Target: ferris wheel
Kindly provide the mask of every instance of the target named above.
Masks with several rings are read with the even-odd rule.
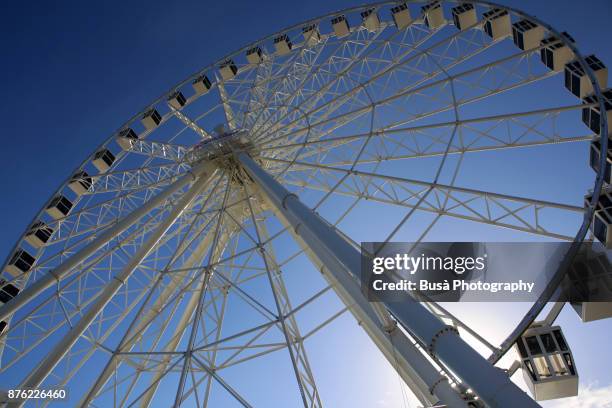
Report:
[[[279,406],[322,407],[333,387],[324,387],[318,377],[326,369],[311,342],[328,337],[339,320],[350,316],[423,406],[539,406],[535,401],[577,394],[579,364],[555,319],[564,304],[556,303],[543,320],[538,320],[584,240],[590,238],[612,248],[612,181],[607,119],[612,111],[612,91],[607,91],[607,68],[595,55],[582,56],[571,37],[520,11],[485,1],[443,1],[382,2],[348,9],[303,22],[243,47],[185,79],[125,123],[74,170],[36,216],[3,264],[0,291],[0,400],[11,406],[61,404],[62,400],[8,400],[10,390],[68,390],[68,406],[232,406],[257,407],[276,400]],[[472,320],[454,315],[451,307],[433,302],[369,303],[359,288],[360,241],[425,241],[440,240],[548,240],[572,242],[541,297],[495,344]],[[583,321],[609,317],[612,310],[584,303],[576,306]],[[521,370],[530,393],[521,390],[509,377]]]

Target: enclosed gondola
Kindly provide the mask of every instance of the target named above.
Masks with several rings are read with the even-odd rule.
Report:
[[[492,39],[497,40],[504,38],[511,35],[511,19],[507,10],[497,8],[493,8],[483,14],[484,26],[484,30]]]
[[[394,22],[396,26],[399,30],[403,29],[407,27],[412,23],[412,18],[408,6],[404,3],[398,5],[391,8],[391,14]]]
[[[554,36],[549,36],[541,41],[541,46],[543,47],[540,51],[541,57],[541,61],[550,69],[557,72],[563,70],[566,64],[574,58],[574,54],[570,47],[567,45],[567,41],[573,43],[574,39],[566,32],[562,32],[561,35],[565,41],[563,41]]]
[[[95,153],[92,163],[100,173],[103,173],[110,169],[113,164],[115,160],[114,154],[108,149],[102,149]]]
[[[565,65],[565,87],[576,96],[583,99],[594,91],[593,86],[590,79],[584,70],[581,64],[577,59]],[[585,58],[585,62],[589,66],[598,82],[600,88],[606,88],[608,72],[607,68],[595,55],[591,55]]]
[[[220,65],[219,70],[223,80],[227,81],[233,79],[236,75],[238,71],[237,67],[233,60],[229,59],[227,59]]]
[[[578,394],[578,374],[576,370],[572,354],[559,326],[551,326],[543,325],[529,328],[517,341],[516,347],[521,359],[524,380],[537,401],[574,396]]]
[[[473,4],[468,3],[464,3],[452,9],[452,13],[453,19],[454,24],[458,30],[463,30],[469,27],[475,26],[477,23],[477,16],[476,11]]]
[[[156,109],[152,108],[145,112],[141,118],[141,122],[147,130],[151,130],[155,128],[160,124],[162,119],[160,114]]]
[[[210,90],[211,86],[211,83],[209,79],[206,75],[200,75],[192,81],[192,86],[197,95],[201,95],[206,93]]]
[[[292,44],[287,34],[282,34],[282,35],[275,37],[273,41],[275,46],[276,52],[279,55],[283,55],[288,54],[291,50],[293,45]]]
[[[42,221],[37,221],[30,227],[29,231],[25,234],[24,240],[37,249],[45,245],[49,240],[54,232],[52,228]]]
[[[380,28],[380,19],[377,12],[374,8],[370,8],[360,13],[362,20],[363,25],[367,30],[371,32],[377,32]]]
[[[434,30],[442,26],[445,22],[443,11],[443,9],[439,1],[433,1],[421,7],[422,14],[424,23],[429,29]]]
[[[178,110],[182,108],[186,103],[187,102],[185,97],[182,93],[181,91],[177,90],[171,94],[167,101],[169,106],[173,108]]]
[[[13,277],[18,277],[23,274],[29,271],[32,267],[36,259],[30,253],[23,249],[18,249],[13,255],[9,261],[5,269],[6,272]]]
[[[348,21],[344,15],[340,15],[335,17],[331,20],[332,27],[337,38],[341,38],[346,36],[350,34],[350,27]]]
[[[73,203],[69,199],[62,195],[57,195],[50,203],[46,209],[47,214],[56,220],[68,216],[73,206]]]

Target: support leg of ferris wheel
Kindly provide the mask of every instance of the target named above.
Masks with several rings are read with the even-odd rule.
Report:
[[[209,165],[203,165],[192,172],[181,177],[156,196],[152,198],[144,205],[135,210],[122,219],[116,224],[103,232],[96,238],[86,245],[55,269],[50,271],[28,286],[8,303],[0,307],[0,320],[6,319],[32,299],[54,284],[110,241],[160,205],[178,191],[193,181],[195,176],[202,177],[210,176],[215,169]]]
[[[178,290],[183,280],[179,274],[170,274],[171,280],[152,305],[144,303],[138,316],[132,323],[103,370],[78,406],[88,406],[112,375],[119,358],[119,353],[130,351],[140,338],[170,297]],[[174,330],[175,334],[167,343],[163,350],[167,351],[174,351],[183,337],[183,333],[190,320],[197,303],[197,297],[193,294],[189,299],[184,312]],[[210,231],[197,245],[196,249],[190,254],[186,261],[182,263],[181,268],[192,268],[201,262],[205,254],[205,250],[211,245],[212,235]],[[170,361],[170,354],[163,357],[149,389],[141,398],[141,407],[148,407],[151,399],[155,393],[157,385]],[[225,232],[222,236],[220,248],[224,248],[229,239],[230,233]],[[215,259],[219,259],[220,253],[215,253]],[[202,284],[198,280],[195,285]]]
[[[26,378],[22,382],[19,388],[37,388],[44,380],[85,331],[127,280],[138,266],[155,247],[159,241],[205,187],[210,179],[211,172],[203,171],[183,195],[166,218],[148,238],[126,265],[118,276],[109,283],[93,305],[85,312],[81,318],[55,346]],[[9,405],[10,406],[21,406],[25,401]]]
[[[295,231],[282,212],[272,208],[279,220],[287,227],[298,244],[303,248],[305,253],[323,274],[342,301],[346,304],[357,320],[421,403],[427,406],[436,405],[440,402],[444,402],[448,407],[467,407],[467,403],[459,393],[451,386],[446,377],[441,374],[440,370],[433,366],[403,331],[396,327],[396,323],[391,318],[388,311],[380,304],[368,302],[362,293],[357,281],[334,264],[324,262],[306,243]],[[257,192],[259,197],[265,197],[265,193],[256,185]]]
[[[397,303],[389,303],[385,305],[398,322],[424,344],[428,345],[430,354],[441,361],[451,370],[488,405],[494,407],[539,407],[536,402],[510,380],[504,372],[489,363],[454,332],[417,301]],[[347,271],[355,280],[359,279],[361,267],[360,253],[336,232],[332,227],[300,201],[296,195],[291,193],[276,181],[247,154],[243,152],[237,154],[237,159],[276,211],[280,213],[311,250],[325,265],[328,270],[336,272]]]

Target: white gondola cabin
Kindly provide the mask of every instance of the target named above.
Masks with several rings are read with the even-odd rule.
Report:
[[[253,64],[255,65],[261,63],[263,60],[263,54],[262,50],[258,45],[247,50],[246,55],[247,60],[249,64]]]
[[[68,187],[77,195],[81,195],[87,192],[91,188],[92,184],[92,179],[87,172],[83,171],[79,171],[73,175],[69,183],[68,182]]]
[[[523,19],[513,24],[512,27],[513,40],[516,46],[522,50],[527,50],[539,47],[544,36],[544,28],[527,19]]]
[[[169,106],[177,110],[180,110],[186,103],[187,102],[185,97],[182,93],[181,91],[177,90],[170,95],[167,101]]]
[[[565,65],[574,58],[574,54],[566,42],[563,41],[554,36],[550,36],[542,40],[541,45],[544,47],[540,50],[541,60],[547,67],[553,71],[558,72],[564,69]],[[568,33],[564,32],[561,35],[565,41],[573,43],[574,40]]]
[[[118,145],[124,150],[131,150],[134,141],[138,140],[138,135],[131,128],[127,128],[120,131],[118,136],[116,140]]]
[[[220,65],[219,70],[223,79],[223,80],[227,81],[233,79],[236,75],[238,71],[237,67],[233,60],[229,59],[228,59]]]
[[[583,123],[591,129],[595,134],[600,134],[601,118],[600,107],[597,99],[593,94],[585,98],[583,102],[584,104],[593,105],[593,106],[583,108],[582,113],[582,117]],[[610,128],[612,125],[612,89],[607,89],[602,92],[605,113],[608,125],[608,132],[610,133]]]
[[[315,24],[309,24],[311,25],[304,26],[302,29],[302,33],[304,40],[307,45],[311,46],[318,43],[321,39],[320,34],[318,28]]]
[[[498,40],[510,35],[512,31],[511,23],[511,19],[508,11],[497,8],[493,8],[483,14],[484,26],[484,31],[494,40]]]
[[[291,50],[293,45],[292,44],[287,34],[282,34],[282,35],[275,37],[274,40],[273,40],[277,55],[283,55],[288,54]]]
[[[147,130],[151,130],[158,126],[161,122],[161,116],[158,111],[154,107],[145,112],[141,118],[141,122]]]
[[[403,3],[391,8],[391,14],[394,22],[396,26],[399,30],[403,29],[407,27],[412,23],[412,18],[408,6],[404,3]]]
[[[578,375],[571,352],[559,326],[535,326],[527,330],[518,340],[515,346],[521,358],[523,377],[536,401],[575,396],[578,392]]]
[[[29,271],[34,263],[35,262],[35,258],[23,249],[19,249],[14,253],[6,267],[5,271],[13,277],[17,277]]]
[[[0,304],[4,304],[7,303],[16,296],[20,291],[14,284],[9,283],[2,279],[0,279]]]
[[[67,198],[61,195],[57,195],[50,203],[46,209],[47,214],[56,220],[64,217],[68,215],[73,207],[73,203]]]
[[[593,232],[596,238],[609,249],[612,249],[612,209],[607,209],[605,210],[600,210],[595,212],[594,218],[592,223],[593,225]]]
[[[469,27],[475,26],[477,22],[477,16],[476,11],[473,4],[469,3],[464,3],[452,9],[452,13],[453,19],[454,24],[458,30],[463,30]]]
[[[377,32],[380,28],[380,19],[375,9],[371,8],[360,13],[364,27],[371,32]]]
[[[43,222],[42,221],[38,221],[32,225],[23,239],[27,242],[33,247],[37,249],[43,246],[48,242],[51,237],[53,233],[53,229]]]
[[[590,166],[595,172],[599,172],[601,157],[601,144],[600,137],[592,141],[590,145]],[[612,149],[610,145],[610,140],[608,140],[608,147],[606,157],[606,165],[604,173],[604,181],[608,184],[612,184]]]
[[[612,187],[608,186],[606,189],[602,189],[596,208],[594,210],[594,216],[590,226],[590,228],[593,234],[606,248],[611,249],[612,247]],[[590,201],[592,197],[592,192],[585,197],[585,208],[589,206]],[[612,160],[609,160],[608,167],[610,167],[610,163]]]
[[[335,17],[331,21],[332,27],[337,38],[341,38],[346,36],[350,34],[350,27],[346,18],[343,14]]]
[[[612,317],[612,254],[601,243],[594,241],[590,243],[584,243],[572,262],[572,266],[568,272],[571,288],[580,290],[582,293],[570,299],[572,306],[583,322],[588,322]],[[608,192],[600,193],[598,208],[612,208],[612,188]],[[586,203],[591,201],[592,193],[584,197]]]
[[[424,24],[430,29],[434,30],[443,25],[445,21],[443,13],[443,9],[439,1],[433,1],[421,7],[421,11],[423,16]]]
[[[96,168],[99,172],[103,173],[107,171],[113,164],[115,160],[115,157],[111,151],[107,149],[102,149],[95,153],[92,163]]]
[[[593,92],[593,87],[591,81],[578,60],[575,60],[565,65],[565,87],[576,96],[582,99]],[[607,87],[607,81],[608,71],[606,66],[594,55],[591,55],[585,58],[585,62],[592,70],[599,85],[602,89]]]
[[[192,86],[195,92],[199,95],[207,93],[210,89],[211,87],[211,83],[209,79],[206,75],[201,75],[192,81]]]

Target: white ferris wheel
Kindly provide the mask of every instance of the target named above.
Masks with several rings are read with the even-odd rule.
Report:
[[[67,407],[260,406],[278,392],[278,406],[321,407],[334,389],[318,380],[326,368],[315,354],[341,318],[358,322],[353,329],[367,336],[423,406],[538,407],[537,400],[572,396],[577,392],[578,372],[569,345],[554,321],[564,304],[556,303],[542,321],[542,313],[585,238],[612,246],[611,156],[607,139],[612,93],[607,90],[607,67],[595,56],[582,56],[570,35],[520,11],[484,1],[377,2],[312,19],[245,46],[181,82],[124,124],[71,173],[32,221],[3,265],[0,289],[0,402],[11,389],[67,389],[70,395]],[[454,315],[451,306],[429,303],[388,304],[367,302],[359,287],[359,241],[425,241],[446,240],[548,240],[572,242],[541,300],[529,306],[496,342],[468,316]],[[611,315],[608,307],[585,304],[575,305],[584,321]],[[509,377],[522,370],[530,393],[523,392]],[[8,406],[56,404],[48,400],[9,401]],[[560,176],[561,169],[581,181]],[[351,352],[341,347],[332,353]]]

